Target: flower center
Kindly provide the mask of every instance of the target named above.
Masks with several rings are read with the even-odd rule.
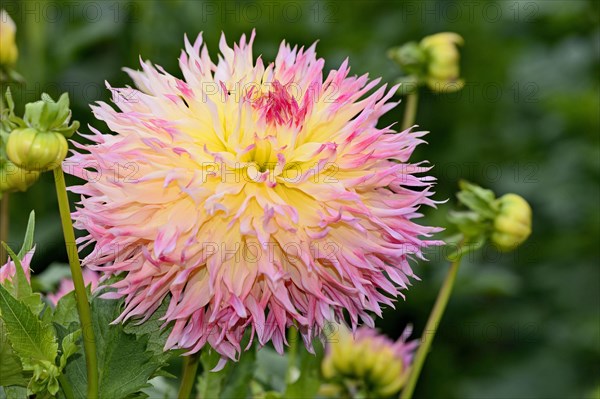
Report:
[[[300,108],[295,98],[288,92],[287,88],[278,81],[276,79],[272,84],[271,90],[265,94],[261,95],[253,101],[254,108],[260,111],[268,124],[282,125],[286,125],[297,122]]]

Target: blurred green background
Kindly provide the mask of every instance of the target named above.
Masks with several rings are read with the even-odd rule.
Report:
[[[393,82],[401,73],[385,54],[390,47],[440,31],[456,31],[465,38],[461,64],[466,87],[456,94],[438,95],[425,91],[420,100],[417,122],[431,133],[427,138],[430,144],[417,149],[414,160],[429,159],[435,166],[438,200],[450,199],[438,211],[427,210],[427,222],[444,226],[447,211],[454,206],[458,178],[465,178],[493,189],[496,193],[517,192],[529,200],[534,210],[534,233],[524,246],[512,254],[499,254],[489,247],[463,263],[454,293],[427,362],[415,396],[419,398],[586,398],[600,385],[600,193],[599,92],[600,2],[572,0],[548,1],[302,1],[289,2],[109,1],[1,1],[17,24],[20,55],[17,68],[28,84],[13,88],[19,109],[45,91],[54,96],[68,90],[74,113],[86,133],[88,123],[107,131],[90,113],[89,103],[110,98],[103,81],[117,87],[131,83],[121,67],[137,68],[139,54],[175,74],[184,33],[193,39],[202,30],[214,61],[220,33],[225,32],[230,43],[256,27],[255,55],[262,54],[265,60],[273,60],[282,39],[305,46],[318,40],[318,52],[330,70],[349,57],[353,72]],[[53,260],[66,260],[51,175],[47,173],[28,193],[13,194],[10,199],[11,241],[18,244],[30,209],[36,209],[38,250],[33,268],[40,272]],[[396,311],[390,310],[378,324],[390,336],[398,336],[406,323],[412,323],[420,335],[448,265],[442,252],[431,254],[431,262],[413,266],[422,281],[416,282]],[[398,106],[382,123],[401,120],[403,105]]]

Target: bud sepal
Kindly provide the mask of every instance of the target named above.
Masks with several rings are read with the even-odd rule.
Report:
[[[399,82],[415,82],[421,86],[427,86],[435,93],[448,93],[460,90],[464,87],[464,82],[460,77],[460,54],[457,47],[464,45],[464,40],[459,34],[451,32],[444,32],[425,37],[419,42],[409,42],[401,46],[389,49],[387,55],[402,68],[406,75],[401,78]],[[404,95],[415,89],[414,84],[409,90],[405,90]]]
[[[66,156],[68,151],[68,144],[66,138],[71,137],[79,126],[79,122],[74,121],[69,125],[71,117],[68,94],[64,93],[56,103],[51,97],[44,93],[41,100],[26,105],[23,119],[16,117],[11,107],[8,118],[9,124],[17,127],[12,129],[7,141],[6,152],[9,160],[21,168],[31,171],[43,171],[53,169],[59,166]]]
[[[462,245],[448,257],[452,259],[462,256],[464,253],[478,249],[489,240],[499,250],[504,252],[513,250],[524,242],[531,235],[532,213],[531,208],[525,199],[518,195],[510,193],[498,198],[492,191],[462,180],[459,184],[461,190],[457,194],[458,201],[468,208],[468,211],[451,211],[448,217],[449,221],[457,227],[462,237]]]

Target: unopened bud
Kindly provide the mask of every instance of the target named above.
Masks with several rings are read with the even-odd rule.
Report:
[[[6,151],[9,160],[21,168],[32,171],[43,171],[53,169],[59,166],[66,156],[68,151],[68,144],[65,138],[71,136],[80,125],[76,120],[70,125],[71,112],[69,108],[69,101],[68,96],[65,92],[56,103],[46,94],[42,94],[42,100],[26,104],[24,119],[14,118],[19,127],[13,130],[8,136]]]
[[[493,222],[494,231],[491,237],[492,241],[500,251],[511,251],[523,243],[529,236],[532,230],[532,211],[530,206],[525,199],[518,195],[514,194],[506,194],[497,200],[499,207],[499,212]]]
[[[39,177],[40,173],[36,171],[28,171],[19,167],[8,160],[3,160],[0,165],[0,197],[3,192],[25,191],[36,182]]]
[[[464,245],[449,255],[450,260],[481,247],[485,242],[490,241],[501,251],[509,251],[513,250],[525,241],[531,233],[532,211],[527,201],[517,194],[507,194],[499,198],[495,196],[494,192],[471,183],[461,180],[460,185],[461,190],[457,194],[458,200],[470,210],[466,211],[454,211],[449,214],[449,221],[456,225],[462,236]]]
[[[397,393],[403,386],[409,371],[413,352],[417,345],[416,341],[405,341],[410,333],[410,327],[404,332],[399,340],[395,342],[372,329],[364,327],[360,328],[353,334],[342,326],[326,349],[327,352],[322,364],[323,375],[327,381],[327,389],[319,392],[325,397],[340,397],[348,385],[354,385],[355,389],[371,397],[386,397]]]
[[[464,82],[460,78],[460,69],[459,65],[460,55],[457,46],[461,45],[465,42],[460,35],[450,32],[445,32],[425,37],[421,42],[420,46],[427,55],[428,60],[426,81],[428,86],[434,91],[439,92],[450,92],[459,90],[464,86]]]
[[[15,129],[9,136],[6,151],[9,159],[19,167],[29,171],[41,171],[50,170],[58,167],[65,158],[68,151],[68,145],[64,136],[58,133],[50,132],[41,132],[33,128],[26,128],[22,129]]]
[[[0,65],[12,66],[16,63],[18,56],[18,50],[15,39],[16,33],[16,25],[8,13],[4,10],[0,10]]]

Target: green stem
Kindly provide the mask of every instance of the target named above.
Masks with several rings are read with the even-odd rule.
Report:
[[[461,259],[459,256],[451,265],[428,320],[410,372],[409,378],[406,385],[403,389],[401,394],[400,399],[409,399],[411,398],[425,360],[430,348],[438,326],[450,297],[459,267]]]
[[[193,386],[195,382],[197,371],[200,360],[200,352],[184,357],[183,370],[183,374],[181,383],[178,395],[178,399],[190,399]]]
[[[0,218],[1,216],[0,225],[0,242],[5,242],[8,246],[9,242],[8,240],[9,234],[9,196],[8,192],[2,193],[2,198],[0,201]],[[7,251],[0,247],[0,265],[3,265],[7,260]]]
[[[406,105],[402,125],[402,130],[406,130],[415,124],[416,115],[418,102],[418,89],[417,88],[406,97]]]
[[[74,394],[71,385],[67,379],[66,379],[65,375],[61,373],[58,377],[58,380],[63,390],[63,393],[66,399],[74,399]]]
[[[288,369],[286,375],[286,385],[291,384],[294,373],[295,368],[297,367],[296,362],[297,355],[298,349],[298,331],[295,326],[291,326],[288,331],[288,339],[287,337],[289,347],[288,356]]]
[[[87,380],[88,384],[87,397],[90,399],[94,399],[98,397],[98,375],[97,358],[94,333],[92,325],[91,313],[78,255],[74,232],[70,212],[70,208],[67,195],[64,174],[60,166],[53,170],[59,207],[65,242],[72,277],[75,289],[76,302],[82,329],[84,349],[86,358]]]

